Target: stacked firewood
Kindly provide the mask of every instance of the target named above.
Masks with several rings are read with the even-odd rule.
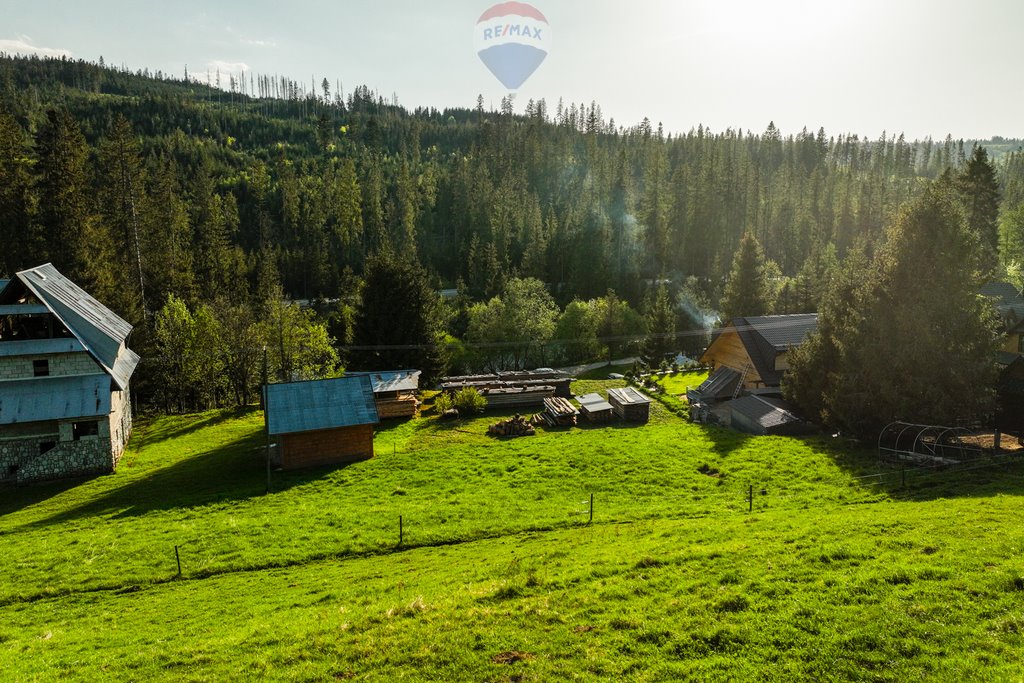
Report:
[[[544,404],[546,409],[544,416],[549,419],[550,426],[575,426],[577,422],[578,410],[566,399],[558,397],[552,397],[544,399]]]
[[[491,425],[487,433],[492,436],[515,437],[532,436],[536,434],[534,426],[525,418],[518,414],[511,419]]]

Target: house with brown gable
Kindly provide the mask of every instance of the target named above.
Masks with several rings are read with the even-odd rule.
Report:
[[[778,428],[785,425],[774,424],[789,413],[777,398],[781,396],[781,381],[789,366],[787,354],[800,345],[817,326],[817,314],[801,314],[737,318],[713,333],[711,343],[699,360],[713,371],[700,387],[687,392],[692,419],[703,422],[708,421],[716,407],[748,394],[760,397],[772,397],[771,405],[765,407],[764,413],[771,416],[772,424],[765,427]],[[717,418],[728,421],[731,411],[719,410]],[[751,405],[762,407],[763,401]]]

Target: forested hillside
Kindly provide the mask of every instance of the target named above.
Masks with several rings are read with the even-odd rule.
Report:
[[[139,327],[136,344],[149,347],[151,377],[186,328],[193,337],[226,340],[234,350],[207,349],[196,357],[224,356],[214,386],[164,398],[165,405],[247,398],[260,364],[254,354],[289,314],[306,336],[292,353],[278,337],[274,371],[285,375],[336,367],[328,331],[339,345],[373,346],[384,341],[362,337],[354,322],[367,316],[367,297],[382,311],[394,303],[361,288],[368,261],[398,271],[432,289],[459,288],[453,303],[425,302],[421,313],[433,320],[416,339],[388,341],[395,344],[444,343],[448,355],[438,363],[487,363],[456,342],[503,342],[497,304],[507,291],[540,306],[539,338],[573,342],[542,354],[544,361],[573,360],[609,352],[607,339],[647,333],[681,339],[717,312],[734,255],[747,232],[763,247],[765,276],[776,312],[816,310],[827,272],[849,252],[876,249],[898,208],[947,172],[983,202],[967,208],[968,218],[988,252],[988,267],[998,275],[1024,257],[1024,155],[1017,140],[985,141],[989,155],[964,139],[909,141],[893,130],[871,139],[821,128],[782,132],[770,122],[763,131],[694,129],[674,136],[649,120],[627,125],[605,118],[598,104],[504,101],[499,111],[477,107],[409,110],[361,86],[347,93],[325,79],[313,87],[278,77],[249,77],[220,89],[160,74],[130,73],[80,61],[3,57],[0,68],[0,274],[49,260]],[[323,322],[282,304],[282,299],[322,300]],[[996,171],[992,184],[965,171],[970,160]],[[172,370],[185,382],[180,357]],[[532,278],[548,285],[537,293]]]

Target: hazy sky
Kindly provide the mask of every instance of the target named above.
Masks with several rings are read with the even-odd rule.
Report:
[[[853,132],[876,139],[882,131],[907,133],[908,137],[1024,137],[1024,50],[1020,33],[1024,25],[1024,3],[1019,0],[865,0],[851,3],[822,0],[685,0],[589,1],[537,0],[531,3],[547,17],[554,40],[547,59],[517,93],[518,112],[529,98],[547,98],[552,111],[560,96],[568,102],[596,102],[620,124],[633,125],[646,115],[671,131],[685,131],[702,123],[716,131],[729,127],[762,131],[771,119],[787,134],[824,126],[830,134]],[[478,17],[495,2],[469,0],[344,2],[266,0],[158,3],[99,0],[76,2],[0,0],[0,51],[59,54],[166,72],[204,74],[208,68],[285,74],[301,81],[341,80],[346,91],[363,83],[408,106],[473,106],[479,93],[495,106],[507,92],[482,63],[474,51],[473,32]]]

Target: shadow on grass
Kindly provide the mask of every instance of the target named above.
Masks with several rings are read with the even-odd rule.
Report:
[[[722,427],[709,425],[700,427],[704,435],[712,444],[712,450],[720,456],[724,457],[744,447],[753,437],[752,435]]]
[[[153,444],[191,434],[202,429],[215,426],[230,420],[238,419],[259,411],[258,406],[241,406],[234,408],[215,411],[200,419],[195,419],[195,415],[168,416],[163,418],[164,424],[160,427],[155,427],[151,420],[143,419],[139,421],[138,428],[140,432],[140,446],[144,448]]]
[[[114,519],[133,517],[156,511],[181,510],[222,503],[232,503],[266,495],[265,437],[260,431],[248,436],[155,470],[84,503],[26,526],[46,526],[96,516],[108,516]],[[271,492],[277,493],[317,480],[347,466],[340,465],[292,472],[273,471],[271,478]]]
[[[0,485],[0,517],[19,511],[23,509],[43,502],[96,478],[95,476],[68,479],[52,482],[33,483],[22,485]]]

